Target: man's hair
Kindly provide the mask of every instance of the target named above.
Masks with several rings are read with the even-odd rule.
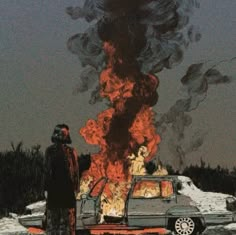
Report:
[[[72,144],[70,143],[72,143],[69,132],[69,128],[68,125],[64,124],[59,124],[55,126],[53,133],[51,137],[51,141],[54,143]]]

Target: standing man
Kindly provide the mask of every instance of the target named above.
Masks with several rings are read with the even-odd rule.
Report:
[[[79,190],[79,182],[78,178],[79,174],[78,163],[78,156],[75,150],[66,144],[71,144],[71,140],[69,132],[69,127],[65,124],[58,124],[55,128],[51,138],[53,144],[46,149],[45,160],[45,191],[47,215],[46,235],[75,235],[75,214],[76,196]]]

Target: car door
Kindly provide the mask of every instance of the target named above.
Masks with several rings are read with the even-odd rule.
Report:
[[[81,211],[81,217],[82,221],[85,226],[98,224],[99,220],[100,207],[101,199],[101,195],[103,191],[105,186],[108,179],[104,177],[99,180],[98,180],[90,191],[88,195],[82,200]]]
[[[156,226],[160,227],[164,227],[166,224],[166,212],[171,207],[176,205],[176,195],[174,194],[172,181],[161,181],[157,179],[153,178],[149,178],[145,179],[139,179],[133,184],[129,193],[127,204],[127,210],[128,222],[129,226],[148,227]]]

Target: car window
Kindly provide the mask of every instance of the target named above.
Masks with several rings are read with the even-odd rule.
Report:
[[[160,197],[160,183],[156,181],[147,180],[143,180],[143,181],[136,182],[136,183],[133,190],[132,195],[133,198],[151,198]]]
[[[90,197],[98,197],[102,191],[104,187],[107,180],[105,179],[107,178],[103,178],[101,179],[96,183],[92,189],[89,194]]]
[[[171,197],[169,196],[173,195],[173,185],[171,181],[165,180],[167,181],[161,181],[161,191],[162,197],[166,198],[167,197]]]
[[[163,198],[167,198],[173,195],[174,191],[173,190],[173,185],[172,181],[166,180],[160,181],[160,182],[152,180],[144,180],[136,182],[132,192],[132,197],[135,198],[154,198],[158,197]]]

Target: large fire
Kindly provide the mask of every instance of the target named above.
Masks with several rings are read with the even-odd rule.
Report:
[[[117,48],[110,42],[104,42],[104,48],[108,59],[106,69],[104,69],[100,75],[100,96],[109,99],[111,107],[97,115],[97,120],[89,119],[84,127],[80,129],[80,133],[89,144],[99,145],[100,149],[99,153],[91,155],[91,167],[85,172],[83,172],[81,180],[81,191],[78,198],[90,189],[98,179],[104,176],[108,177],[109,181],[104,190],[101,200],[102,215],[101,223],[105,215],[111,215],[122,216],[124,212],[125,198],[130,185],[131,175],[146,175],[145,163],[149,161],[155,156],[160,139],[159,135],[156,132],[154,125],[154,113],[151,107],[157,102],[157,95],[156,91],[158,84],[158,78],[153,75],[144,75],[135,66],[131,68],[126,72],[122,70],[124,59]],[[155,174],[168,174],[165,171],[161,173],[160,172]],[[116,70],[118,65],[119,71]]]
[[[81,85],[79,91],[83,92],[91,88],[92,82],[99,72],[100,76],[99,83],[99,93],[101,97],[109,100],[110,107],[99,114],[96,120],[89,119],[85,126],[81,128],[80,133],[88,144],[98,145],[101,149],[98,153],[91,155],[91,168],[82,174],[81,183],[81,192],[79,196],[89,190],[99,178],[106,176],[109,180],[102,196],[103,215],[114,214],[119,215],[123,213],[124,201],[132,175],[146,175],[145,165],[155,157],[160,141],[160,137],[156,132],[154,124],[154,114],[152,107],[156,104],[158,99],[157,88],[159,84],[158,78],[153,74],[161,71],[165,68],[169,69],[182,61],[185,48],[194,41],[194,34],[197,40],[193,27],[183,30],[188,24],[193,8],[198,6],[198,1],[166,0],[150,0],[146,1],[128,0],[85,0],[83,7],[67,7],[67,13],[74,19],[83,18],[91,25],[86,32],[74,35],[68,41],[68,47],[71,52],[77,54],[84,69],[81,75]],[[160,166],[153,175],[167,175],[166,169]],[[91,103],[94,104],[98,99],[97,88],[92,92]],[[106,57],[106,68],[101,71],[104,66],[104,53]],[[140,188],[140,192],[145,190]]]

